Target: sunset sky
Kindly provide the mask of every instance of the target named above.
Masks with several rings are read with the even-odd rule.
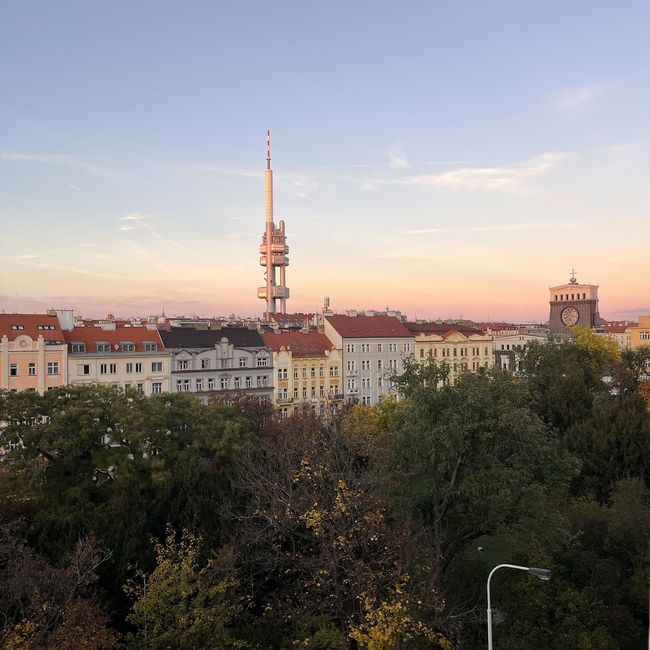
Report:
[[[264,226],[265,131],[271,128],[276,220],[285,219],[290,253],[290,311],[314,311],[328,295],[333,309],[394,307],[414,317],[537,320],[548,318],[548,286],[567,282],[574,267],[579,281],[600,284],[600,314],[610,320],[650,313],[650,2],[385,2],[376,0],[240,2],[174,1],[3,0],[0,6],[0,310],[33,312],[52,307],[71,307],[84,316],[149,314],[260,315],[265,306],[255,295],[264,278],[257,251]]]

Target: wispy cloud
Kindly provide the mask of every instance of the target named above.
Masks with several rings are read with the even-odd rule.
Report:
[[[190,252],[189,249],[178,242],[164,236],[155,229],[149,222],[153,215],[137,213],[133,212],[118,218],[118,222],[128,222],[119,226],[119,231],[134,231],[139,229],[143,229],[147,231],[154,237],[185,252]]]
[[[526,181],[545,175],[576,154],[567,152],[543,153],[525,162],[502,166],[475,168],[466,168],[434,174],[424,174],[406,175],[395,178],[375,178],[367,180],[364,184],[364,189],[370,190],[380,187],[392,185],[405,186],[420,186],[436,189],[463,190],[518,194],[524,194]]]
[[[405,234],[412,235],[424,234],[441,233],[448,232],[448,229],[434,228],[428,228],[430,229],[425,229],[413,230],[405,231]]]
[[[40,153],[28,154],[9,151],[11,152],[0,152],[0,161],[5,162],[20,162],[56,165],[68,167],[76,169],[99,176],[110,177],[128,177],[122,172],[117,171],[106,166],[80,156],[65,154],[52,154]],[[69,185],[71,188],[84,192],[77,187]]]
[[[407,235],[415,235],[435,233],[458,232],[499,232],[531,230],[571,230],[580,228],[577,224],[571,223],[549,222],[531,222],[529,223],[499,224],[491,225],[450,229],[444,228],[436,228],[413,230],[403,231]]]
[[[574,111],[603,97],[610,93],[613,88],[613,84],[609,83],[598,83],[587,85],[566,89],[557,94],[554,99],[554,103],[557,108],[566,111]]]
[[[412,166],[408,159],[406,155],[401,149],[395,147],[385,152],[388,157],[388,164],[390,168],[394,170],[405,169],[411,168]]]
[[[0,256],[0,260],[5,260],[9,261],[12,260],[16,261],[27,260],[37,259],[42,256],[39,254],[17,254],[15,255]]]
[[[472,227],[460,229],[463,232],[480,232],[503,231],[539,230],[570,230],[579,228],[578,224],[570,223],[548,222],[536,222],[532,223],[524,223],[506,224]]]
[[[86,192],[75,185],[68,182],[67,187],[77,192],[83,194],[81,195],[86,195]]]

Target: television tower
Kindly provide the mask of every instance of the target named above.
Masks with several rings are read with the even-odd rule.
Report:
[[[277,229],[273,221],[273,174],[271,168],[270,143],[270,131],[267,131],[267,151],[265,177],[265,230],[259,250],[260,254],[260,265],[265,267],[265,279],[266,285],[258,288],[257,297],[266,301],[265,317],[269,319],[270,315],[278,313],[282,314],[286,313],[286,301],[290,294],[289,289],[286,285],[286,268],[289,264],[288,256],[289,248],[286,244],[285,223],[281,220]],[[276,277],[276,269],[279,269],[279,283]]]

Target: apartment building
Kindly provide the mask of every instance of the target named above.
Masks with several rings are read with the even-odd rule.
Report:
[[[67,350],[63,331],[55,311],[44,314],[0,314],[0,352],[2,361],[0,365],[0,388],[14,392],[21,391],[35,391],[41,394],[52,388],[65,385],[67,377]]]
[[[358,400],[364,404],[375,404],[381,397],[395,392],[389,377],[394,373],[401,374],[405,359],[413,356],[414,336],[399,319],[393,316],[375,314],[371,312],[348,312],[348,315],[325,315],[324,320],[324,333],[337,349],[342,350],[343,370],[344,376],[343,391],[346,401]]]
[[[171,355],[165,348],[154,323],[145,327],[136,327],[121,325],[115,322],[102,322],[100,326],[86,327],[75,327],[68,331],[64,332],[68,350],[68,363],[69,367],[68,380],[70,384],[93,384],[135,389],[148,396],[170,391],[169,381],[171,366]]]
[[[643,346],[650,346],[650,315],[640,315],[638,319],[638,325],[630,327],[631,338],[630,343],[632,349],[636,349]]]
[[[303,405],[308,405],[316,412],[323,413],[328,405],[339,405],[343,400],[342,354],[324,334],[314,331],[282,331],[263,333],[262,338],[267,348],[272,351],[275,377],[273,402],[277,412],[283,417],[287,417]]]
[[[259,331],[245,327],[225,327],[218,329],[199,329],[182,327],[159,331],[165,347],[172,355],[171,378],[171,392],[189,392],[205,403],[214,394],[235,392],[271,400],[273,396],[273,357],[271,351],[266,348]]]
[[[432,358],[440,364],[445,363],[449,368],[450,374],[449,379],[453,383],[460,373],[465,370],[477,371],[482,368],[489,368],[494,364],[493,347],[493,336],[478,329],[458,324],[447,323],[409,322],[404,324],[414,337],[414,345],[415,359],[420,362],[424,362],[427,358]]]

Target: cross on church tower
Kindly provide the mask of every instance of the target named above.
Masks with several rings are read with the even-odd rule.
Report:
[[[575,269],[572,269],[570,283],[574,284],[577,283],[576,274]]]

